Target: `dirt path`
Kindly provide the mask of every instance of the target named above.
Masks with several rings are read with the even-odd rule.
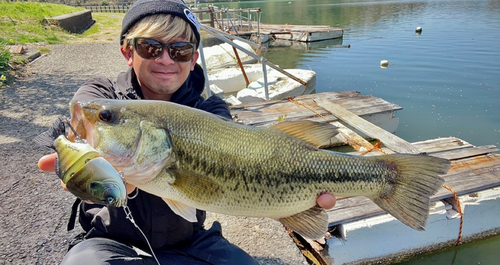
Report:
[[[36,145],[32,139],[47,129],[58,116],[69,116],[67,104],[78,87],[88,78],[99,75],[114,79],[118,73],[125,70],[127,66],[119,51],[118,43],[86,43],[84,44],[60,45],[49,45],[50,53],[38,59],[27,68],[26,75],[7,88],[0,88],[0,156],[4,161],[0,167],[0,264],[58,264],[66,252],[68,240],[81,231],[79,227],[68,234],[66,227],[74,198],[71,194],[62,190],[55,174],[42,172],[37,167],[37,162],[41,155],[51,153],[50,149]],[[263,264],[308,264],[278,222],[266,219],[240,218],[209,214],[209,220],[219,220],[223,227],[223,233],[229,240],[246,250]],[[212,223],[207,221],[207,227]]]

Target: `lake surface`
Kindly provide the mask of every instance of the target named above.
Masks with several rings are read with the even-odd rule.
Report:
[[[343,40],[329,40],[296,47],[270,48],[263,56],[283,68],[313,69],[317,74],[316,92],[354,90],[379,97],[403,107],[397,114],[400,119],[400,125],[396,134],[410,142],[450,136],[455,136],[475,145],[500,145],[500,0],[413,0],[389,1],[349,0],[277,0],[233,3],[222,3],[226,7],[262,7],[262,22],[267,23],[314,25],[326,25],[344,28]],[[445,251],[429,256],[421,256],[405,264],[498,264],[500,237],[492,238]],[[385,69],[380,67],[380,60],[389,60],[389,66]],[[415,32],[416,27],[422,27],[422,32],[419,36]],[[350,48],[340,48],[341,45],[350,45]]]

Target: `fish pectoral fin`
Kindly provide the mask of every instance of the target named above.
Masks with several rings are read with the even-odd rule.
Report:
[[[217,200],[221,197],[221,189],[220,185],[209,178],[198,174],[193,172],[182,170],[169,170],[169,173],[176,179],[170,184],[176,189],[190,199],[200,204],[205,204],[209,202],[213,202]]]
[[[337,127],[328,123],[322,123],[306,120],[302,121],[286,121],[278,123],[270,127],[271,128],[279,130],[293,136],[301,139],[317,147],[321,145],[329,140],[337,134],[338,134]]]
[[[182,217],[188,221],[191,222],[196,222],[198,221],[196,215],[196,208],[191,207],[183,203],[176,201],[171,200],[164,198],[162,198],[172,210],[174,213]]]
[[[170,135],[166,129],[158,127],[153,122],[145,121],[141,121],[140,127],[141,129],[141,139],[139,143],[138,150],[136,156],[136,164],[141,165],[145,167],[150,167],[163,161],[168,157],[173,155],[172,148],[172,141]]]
[[[278,219],[281,223],[290,229],[294,231],[307,238],[315,240],[319,239],[325,236],[328,228],[328,216],[325,210],[317,205],[307,210],[288,217]]]

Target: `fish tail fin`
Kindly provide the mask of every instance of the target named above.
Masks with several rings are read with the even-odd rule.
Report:
[[[48,130],[34,138],[33,140],[40,145],[49,147],[53,148],[53,142],[61,135],[66,135],[66,121],[61,117],[59,117]]]
[[[380,197],[373,200],[377,205],[411,228],[421,231],[423,231],[428,221],[430,206],[430,197],[434,194],[441,188],[444,181],[439,175],[446,174],[450,166],[450,161],[445,159],[422,155],[413,155],[395,154],[393,155],[382,156],[378,158],[391,165],[398,172],[393,189]]]

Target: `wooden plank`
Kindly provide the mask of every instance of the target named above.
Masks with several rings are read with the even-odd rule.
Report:
[[[375,139],[380,139],[385,146],[390,149],[396,152],[401,153],[421,153],[418,149],[409,143],[393,134],[386,131],[370,123],[349,111],[327,100],[323,99],[317,99],[316,101],[319,106],[329,111],[338,118],[352,127]]]
[[[367,150],[371,150],[375,147],[372,144],[339,122],[331,122],[330,124],[336,126],[338,131],[344,142],[358,151],[362,150],[366,151]]]
[[[445,177],[445,184],[452,188],[459,196],[476,192],[487,189],[489,189],[500,186],[500,155],[496,154],[490,154],[468,158],[452,161],[450,170]],[[450,196],[450,193],[443,189],[442,189],[433,196],[433,199],[441,200]]]
[[[430,155],[443,158],[450,160],[454,160],[467,158],[474,157],[500,151],[496,146],[492,145],[487,145],[485,146],[481,146],[473,148],[460,148],[455,150],[441,151],[432,152],[428,153]]]
[[[336,121],[338,119],[322,108],[318,107],[314,100],[320,97],[324,97],[337,103],[352,112],[360,116],[371,115],[381,113],[385,115],[392,115],[393,112],[402,108],[397,105],[375,97],[362,95],[358,92],[354,91],[344,91],[340,92],[331,92],[318,94],[304,95],[294,99],[313,109],[315,113],[303,106],[295,104],[287,99],[263,102],[249,103],[230,107],[231,112],[237,122],[248,125],[259,126],[268,125],[277,121],[279,116],[286,115],[288,120],[316,119],[316,112],[324,116],[330,121]]]
[[[475,147],[467,142],[458,138],[454,137],[446,137],[444,138],[439,138],[430,140],[415,142],[411,143],[415,146],[420,150],[428,153],[441,152],[449,150],[454,150],[464,148],[470,148]]]

